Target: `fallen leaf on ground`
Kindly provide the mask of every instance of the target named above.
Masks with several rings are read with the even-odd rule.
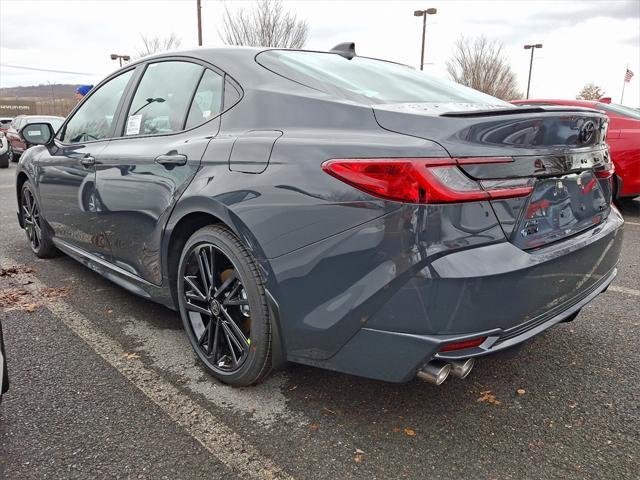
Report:
[[[486,391],[479,392],[481,396],[477,399],[477,402],[486,402],[491,403],[495,405],[499,405],[502,403],[491,393],[491,389]]]
[[[8,309],[23,309],[32,303],[29,300],[31,299],[30,294],[27,290],[13,288],[0,291],[0,307]]]
[[[416,433],[413,429],[409,428],[405,428],[404,431],[404,432],[407,436],[411,436],[412,437],[416,435]]]
[[[308,427],[310,431],[314,431],[318,430],[319,426],[319,424],[315,423],[311,424]]]
[[[68,295],[70,291],[70,288],[66,287],[55,288],[51,287],[47,287],[40,289],[40,293],[45,297],[51,299],[64,297]]]
[[[108,314],[112,314],[113,312],[113,310],[112,309],[108,309],[107,312]]]
[[[129,360],[133,359],[137,359],[140,358],[138,354],[136,353],[126,353],[125,352],[124,357]]]
[[[328,413],[334,415],[337,413],[331,410],[326,407],[323,407],[323,411]]]
[[[398,433],[402,431],[401,430],[400,427],[394,427],[393,430],[394,433]]]
[[[36,310],[37,306],[35,303],[30,303],[32,304],[27,304],[24,308],[24,310],[30,313]]]
[[[516,390],[516,393],[521,396],[525,394],[526,393],[525,389],[520,388]]]
[[[11,277],[17,274],[21,274],[34,273],[34,269],[25,265],[14,265],[4,268],[0,268],[0,277],[7,276]]]
[[[355,451],[356,454],[364,454],[366,453],[362,450],[358,448],[356,448]]]

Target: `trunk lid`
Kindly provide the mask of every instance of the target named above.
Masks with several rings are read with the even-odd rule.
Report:
[[[611,162],[606,141],[608,118],[600,111],[577,107],[492,107],[463,104],[395,104],[391,105],[375,105],[374,111],[377,122],[385,129],[438,142],[453,158],[480,157],[499,157],[504,161],[493,163],[475,163],[459,162],[459,168],[470,178],[477,181],[486,189],[517,182],[528,181],[533,185],[533,192],[527,197],[497,199],[491,200],[491,204],[506,235],[512,243],[523,249],[535,248],[563,239],[600,224],[609,215],[611,199]]]

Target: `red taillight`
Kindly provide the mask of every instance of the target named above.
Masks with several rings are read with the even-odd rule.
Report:
[[[443,346],[438,350],[441,352],[446,352],[450,351],[466,349],[476,347],[482,344],[486,339],[486,337],[479,337],[474,339],[457,342],[451,343]]]
[[[481,157],[477,158],[420,158],[356,159],[335,159],[326,161],[322,165],[323,170],[338,179],[370,194],[390,200],[412,203],[453,203],[525,196],[531,193],[532,187],[528,179],[497,182],[493,185],[478,182],[469,178],[458,168],[458,164],[491,163],[504,163],[514,161],[509,157]]]

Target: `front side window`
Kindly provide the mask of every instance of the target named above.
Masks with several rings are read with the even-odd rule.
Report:
[[[118,105],[126,87],[133,73],[132,69],[112,79],[103,85],[90,96],[74,114],[58,136],[59,140],[65,143],[77,143],[100,140],[111,136],[114,119]]]
[[[215,117],[220,113],[222,106],[223,84],[224,80],[222,76],[212,71],[207,69],[202,77],[197,89],[191,105],[185,126],[186,129],[199,125]]]
[[[441,79],[413,69],[407,66],[364,57],[355,57],[350,60],[334,53],[276,50],[268,50],[259,54],[255,59],[264,67],[299,83],[323,90],[327,85],[344,93],[347,98],[356,96],[373,104],[386,104],[416,102],[453,103],[463,103],[508,106],[512,105],[499,99],[448,80]]]
[[[180,61],[167,61],[150,64],[147,68],[137,89],[128,113],[125,129],[125,135],[143,135],[164,134],[183,130],[192,97],[203,71],[203,67],[192,63]]]

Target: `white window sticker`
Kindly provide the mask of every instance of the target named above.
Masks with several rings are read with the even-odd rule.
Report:
[[[126,135],[137,135],[140,131],[142,115],[132,115],[128,117],[126,129]]]

